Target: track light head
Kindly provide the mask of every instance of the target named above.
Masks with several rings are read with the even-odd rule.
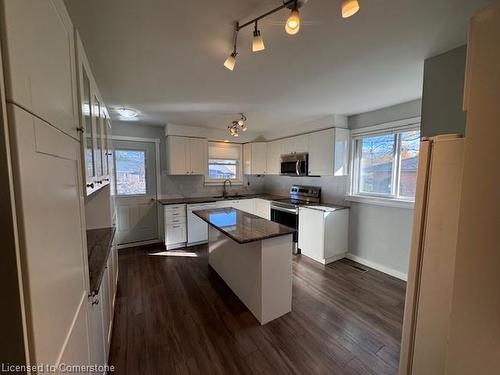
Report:
[[[231,71],[233,71],[236,63],[236,58],[237,54],[238,53],[234,52],[225,60],[224,65],[225,67]]]
[[[358,12],[360,8],[358,1],[359,0],[343,0],[341,6],[341,13],[343,18],[348,18],[352,16]]]
[[[265,47],[263,39],[261,35],[260,30],[258,30],[258,25],[256,20],[255,25],[255,27],[253,35],[252,47],[252,51],[255,52],[265,50]]]
[[[285,31],[290,35],[294,35],[298,33],[300,29],[300,16],[299,12],[297,8],[293,8],[295,9],[292,9],[286,21],[285,26]]]

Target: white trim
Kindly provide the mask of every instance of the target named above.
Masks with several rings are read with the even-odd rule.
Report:
[[[369,204],[381,206],[400,208],[407,209],[414,209],[414,201],[405,200],[390,198],[370,196],[354,195],[349,195],[345,197],[345,200],[353,202]]]
[[[117,248],[117,250],[123,249],[140,246],[154,244],[158,243],[162,243],[164,242],[160,239],[154,239],[156,240],[152,240],[136,242],[124,244],[120,244],[116,246]]]
[[[351,130],[351,134],[353,138],[358,137],[362,135],[374,134],[375,133],[392,131],[397,132],[410,128],[420,127],[421,120],[421,116],[406,119],[389,122],[361,128],[353,129]]]
[[[112,135],[112,140],[127,141],[147,142],[157,143],[159,144],[160,143],[160,139],[158,138],[145,138],[141,137],[125,136]]]
[[[360,257],[351,253],[347,253],[344,258],[346,258],[366,266],[394,277],[407,282],[407,274],[385,266],[380,264]]]

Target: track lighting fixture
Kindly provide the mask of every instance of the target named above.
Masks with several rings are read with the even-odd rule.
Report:
[[[341,13],[343,18],[348,18],[352,16],[359,11],[360,7],[358,1],[359,0],[343,0],[341,6]]]
[[[253,36],[252,47],[252,51],[255,52],[265,50],[265,47],[263,39],[261,35],[260,30],[258,30],[258,25],[256,20],[255,22],[255,27]]]
[[[240,136],[239,135],[239,131],[246,131],[247,127],[245,123],[247,120],[246,116],[242,113],[240,113],[240,119],[238,120],[232,121],[228,128],[230,132],[231,136],[236,137]]]

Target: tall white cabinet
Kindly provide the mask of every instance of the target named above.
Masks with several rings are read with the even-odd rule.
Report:
[[[11,162],[10,169],[15,204],[11,214],[16,219],[18,241],[15,249],[18,259],[18,273],[21,277],[15,298],[6,297],[7,301],[20,300],[23,324],[16,336],[24,338],[24,360],[31,365],[90,364],[95,357],[92,353],[94,340],[102,337],[102,356],[96,364],[106,364],[109,345],[109,330],[112,318],[114,296],[116,291],[117,261],[116,253],[112,251],[105,274],[106,285],[101,287],[106,302],[100,305],[99,319],[93,320],[94,312],[89,294],[90,285],[86,230],[88,224],[86,212],[90,204],[86,197],[91,194],[103,198],[107,193],[106,205],[100,205],[111,227],[111,198],[109,194],[111,127],[105,106],[94,82],[86,59],[78,59],[84,52],[62,0],[0,0],[0,43],[2,47],[0,77],[0,109],[7,108],[0,122],[1,131],[5,133]],[[99,189],[87,189],[90,183],[103,186]],[[87,163],[86,155],[92,155],[92,169]],[[81,80],[84,66],[88,80]],[[104,216],[96,212],[91,217]]]

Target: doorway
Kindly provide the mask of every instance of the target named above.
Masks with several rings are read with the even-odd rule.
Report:
[[[157,193],[157,144],[153,141],[114,140],[113,144],[114,148],[113,155],[115,173],[111,188],[114,194],[117,217],[117,244],[124,247],[137,244],[150,242],[159,240]]]

